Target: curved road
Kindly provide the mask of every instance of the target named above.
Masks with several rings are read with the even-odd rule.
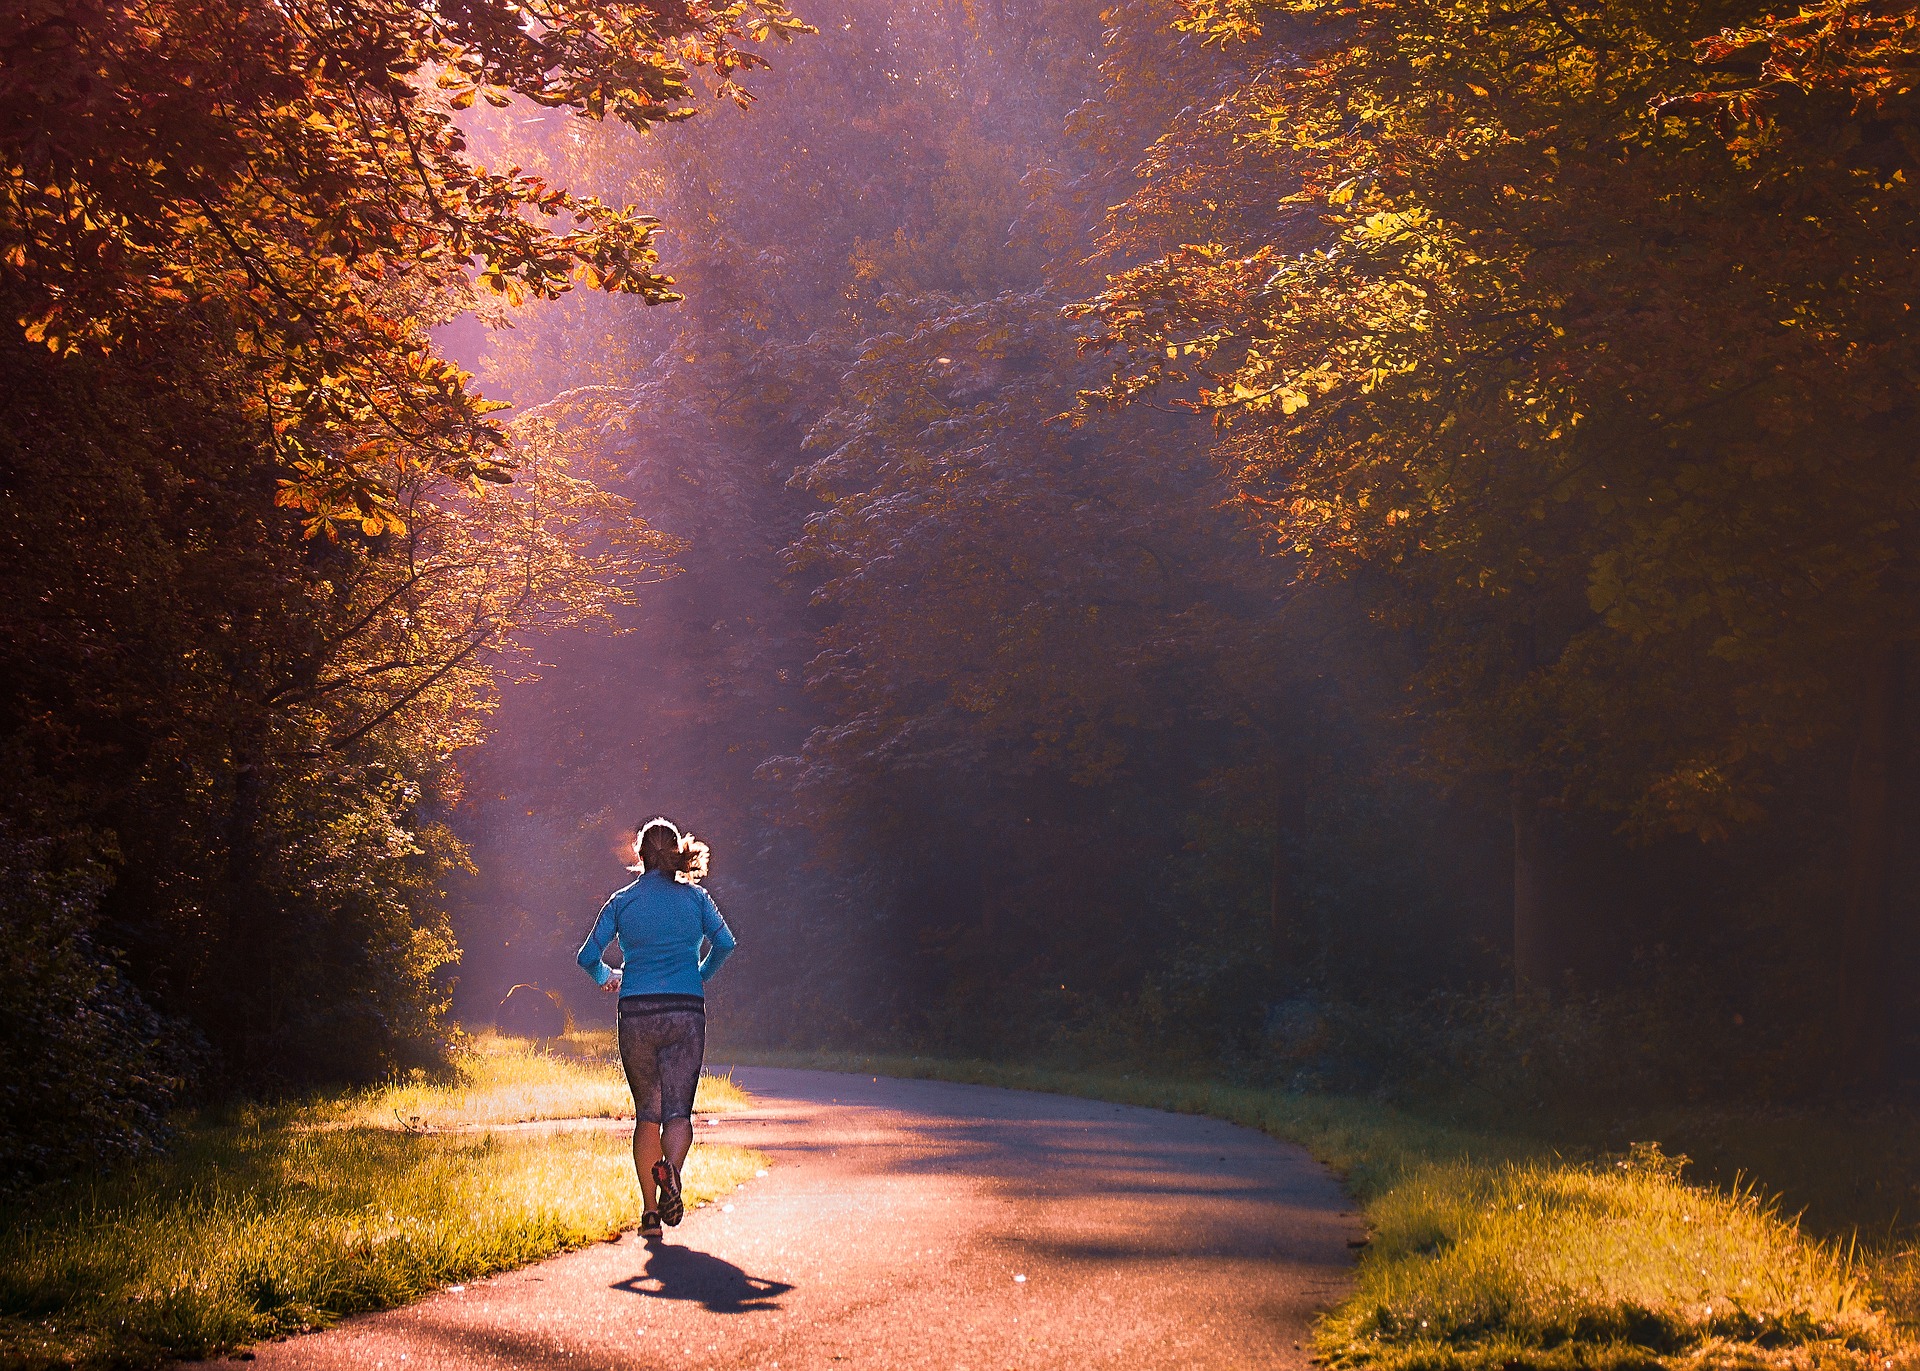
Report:
[[[984,1087],[742,1067],[734,1074],[757,1098],[752,1111],[717,1117],[702,1138],[757,1147],[776,1158],[769,1175],[688,1219],[651,1248],[631,1235],[318,1334],[256,1348],[258,1367],[422,1371],[458,1368],[909,1368],[921,1371],[1304,1366],[1307,1322],[1344,1290],[1357,1226],[1335,1181],[1302,1151],[1221,1121],[1050,1095]]]

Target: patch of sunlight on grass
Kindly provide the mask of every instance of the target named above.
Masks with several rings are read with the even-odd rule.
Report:
[[[697,1114],[715,1114],[737,1112],[752,1108],[754,1101],[745,1089],[735,1081],[730,1073],[719,1075],[703,1072],[696,1091],[695,1110]]]
[[[47,1193],[0,1229],[0,1366],[156,1366],[174,1359],[212,1355],[259,1340],[325,1325],[344,1315],[401,1304],[433,1291],[610,1237],[637,1220],[638,1200],[627,1135],[612,1129],[441,1137],[365,1128],[303,1129],[296,1111],[255,1111],[234,1121],[190,1126],[169,1157],[92,1187]],[[684,1176],[691,1204],[732,1191],[769,1162],[746,1148],[696,1145]]]
[[[1884,1321],[1871,1307],[1859,1273],[1834,1249],[1814,1242],[1754,1195],[1696,1188],[1659,1167],[1533,1161],[1489,1166],[1453,1161],[1416,1170],[1367,1208],[1375,1239],[1362,1261],[1354,1294],[1321,1325],[1316,1341],[1321,1355],[1333,1366],[1397,1368],[1605,1365],[1707,1359],[1712,1365],[1761,1364],[1785,1349],[1820,1349],[1861,1359],[1889,1343]]]
[[[719,1054],[731,1062],[966,1082],[1054,1092],[1223,1118],[1302,1145],[1344,1178],[1376,1236],[1361,1260],[1353,1293],[1320,1321],[1316,1341],[1322,1359],[1338,1367],[1390,1371],[1648,1371],[1654,1368],[1766,1368],[1770,1371],[1911,1371],[1920,1361],[1893,1330],[1908,1305],[1920,1327],[1920,1254],[1873,1271],[1817,1240],[1751,1193],[1685,1184],[1673,1160],[1644,1152],[1635,1165],[1565,1162],[1537,1138],[1437,1123],[1373,1100],[1163,1078],[913,1056],[742,1049]]]
[[[314,1107],[316,1125],[436,1131],[569,1118],[621,1118],[633,1115],[632,1102],[611,1031],[573,1033],[561,1039],[538,1041],[489,1033],[478,1034],[456,1055],[452,1071],[443,1079],[421,1072]],[[745,1108],[750,1102],[732,1081],[702,1075],[695,1111],[714,1114]]]

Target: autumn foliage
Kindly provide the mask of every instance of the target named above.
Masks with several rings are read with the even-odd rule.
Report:
[[[749,1010],[775,1032],[890,1032],[982,1050],[1186,1040],[1226,1053],[1368,1054],[1336,1008],[1384,995],[1400,1004],[1490,976],[1489,941],[1527,992],[1666,999],[1670,1080],[1723,1070],[1793,1089],[1878,1070],[1900,1026],[1879,979],[1903,947],[1900,658],[1916,629],[1911,565],[1913,206],[1910,6],[1340,2],[1115,4],[1098,20],[1059,7],[837,7],[748,119],[644,148],[572,147],[500,122],[484,136],[609,187],[659,185],[683,234],[672,255],[689,304],[654,326],[569,303],[492,338],[484,366],[518,387],[563,375],[629,412],[611,446],[651,490],[668,467],[717,494],[659,631],[707,674],[651,698],[759,768],[724,785],[740,842],[783,854],[762,871],[733,869],[745,898],[825,907],[856,906],[870,933],[844,943],[799,912],[770,931],[821,968],[797,991],[770,974]],[[586,742],[566,785],[613,801],[635,764],[695,775],[705,754],[618,733],[572,696],[565,725]],[[1543,1024],[1426,1001],[1448,1032],[1512,1044]],[[504,809],[558,800],[508,764],[496,776]],[[699,546],[756,548],[720,568]],[[1683,1005],[1663,987],[1704,975]]]
[[[457,112],[513,99],[637,130],[682,119],[714,99],[742,99],[754,41],[799,28],[777,4],[658,6],[103,4],[33,1],[0,18],[0,300],[5,312],[1,648],[10,852],[49,868],[8,888],[92,890],[97,909],[64,904],[65,938],[116,949],[105,993],[160,1009],[177,1040],[210,1039],[215,1075],[259,1081],[364,1073],[437,1049],[454,946],[439,887],[465,860],[442,816],[460,791],[453,755],[482,736],[498,672],[529,634],[598,621],[670,568],[671,545],[592,479],[591,458],[538,419],[509,427],[432,346],[427,329],[476,297],[554,298],[577,284],[657,303],[679,298],[656,266],[653,218],[471,156]],[[15,988],[42,1001],[68,993],[52,981]],[[9,897],[26,940],[38,906]]]
[[[832,2],[806,13],[742,4],[91,7],[35,2],[0,21],[0,290],[8,310],[1,698],[24,851],[101,892],[88,937],[127,952],[129,985],[250,1069],[298,1072],[317,1025],[355,1062],[393,1062],[445,1008],[458,919],[470,1007],[563,957],[636,814],[674,811],[715,836],[716,879],[747,945],[737,1021],[766,1036],[909,1039],[984,1052],[1201,1050],[1283,1078],[1380,1080],[1406,1064],[1379,1041],[1470,1041],[1493,1079],[1608,1058],[1613,1022],[1658,1026],[1637,1081],[1699,1092],[1742,1078],[1781,1093],[1883,1081],[1911,1024],[1890,992],[1912,932],[1908,645],[1920,630],[1913,557],[1918,19],[1905,4],[1503,0],[1121,0],[1113,5]],[[292,946],[325,947],[334,988],[296,971]],[[768,70],[755,43],[813,30]]]

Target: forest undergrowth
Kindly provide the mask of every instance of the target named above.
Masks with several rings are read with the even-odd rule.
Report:
[[[1361,1204],[1370,1234],[1349,1296],[1318,1323],[1315,1351],[1330,1366],[1398,1371],[1478,1371],[1482,1368],[1902,1368],[1920,1365],[1920,1265],[1910,1216],[1884,1190],[1863,1190],[1861,1176],[1920,1181],[1920,1169],[1887,1170],[1920,1130],[1920,1120],[1895,1114],[1670,1108],[1661,1114],[1398,1105],[1367,1095],[1297,1091],[1221,1080],[1215,1072],[1023,1065],[948,1057],[726,1048],[724,1061],[940,1079],[1061,1093],[1223,1118],[1301,1145],[1338,1174]],[[1706,1141],[1716,1150],[1711,1168],[1699,1168],[1675,1145],[1679,1139]]]
[[[608,1080],[618,1071],[603,1055],[556,1054],[526,1040],[483,1036],[437,1081],[417,1072],[382,1087],[313,1099],[299,1106],[236,1105],[192,1118],[164,1157],[95,1181],[48,1184],[0,1226],[0,1369],[146,1367],[206,1356],[324,1327],[348,1315],[396,1306],[570,1249],[616,1237],[639,1218],[627,1131],[615,1128],[483,1132],[473,1126],[599,1115]],[[769,1163],[764,1155],[744,1148],[696,1143],[684,1176],[690,1207],[736,1189]],[[696,1104],[703,1113],[741,1106],[746,1097],[728,1081],[707,1077]]]

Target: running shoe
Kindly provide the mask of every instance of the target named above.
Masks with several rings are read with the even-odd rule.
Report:
[[[663,1236],[663,1232],[660,1213],[650,1210],[643,1213],[640,1221],[639,1236],[643,1239],[656,1239]]]
[[[652,1172],[659,1195],[659,1212],[661,1220],[668,1226],[677,1226],[685,1215],[680,1178],[672,1166],[663,1158],[653,1163]]]

